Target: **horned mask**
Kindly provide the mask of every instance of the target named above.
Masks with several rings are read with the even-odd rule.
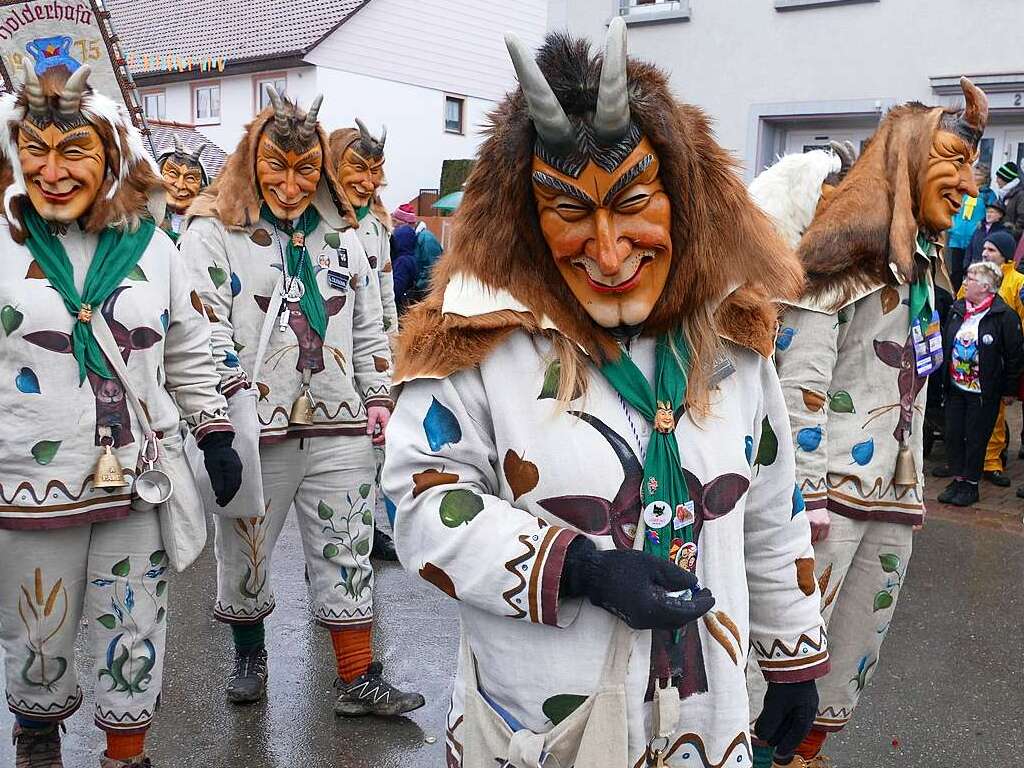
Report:
[[[183,214],[192,202],[208,183],[208,178],[200,159],[208,144],[202,143],[193,151],[188,151],[176,134],[173,138],[173,148],[163,154],[159,163],[163,179],[167,188],[166,199],[168,208],[177,214]]]
[[[339,181],[350,204],[357,209],[366,207],[373,201],[377,191],[384,184],[384,152],[387,134],[386,126],[382,127],[381,133],[379,138],[370,132],[361,119],[355,119],[358,130],[344,129],[331,134],[331,149],[337,163]]]
[[[272,101],[273,117],[264,127],[256,153],[256,175],[262,198],[274,215],[281,220],[293,220],[298,218],[313,201],[323,170],[324,160],[317,119],[323,96],[316,97],[308,112],[304,114],[296,104],[286,100],[276,89],[270,88],[268,92]]]

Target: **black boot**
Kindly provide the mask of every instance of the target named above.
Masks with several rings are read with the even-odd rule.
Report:
[[[350,683],[345,683],[339,678],[336,684],[341,690],[334,707],[335,715],[353,717],[370,715],[383,716],[398,716],[412,711],[424,706],[425,700],[420,693],[406,693],[399,690],[386,681],[382,676],[383,668],[380,662],[372,662],[366,673]]]
[[[979,502],[979,484],[966,481],[962,481],[960,489],[952,500],[952,504],[959,507],[967,507]]]
[[[257,702],[264,698],[266,690],[268,674],[266,649],[263,645],[243,650],[235,649],[235,669],[227,684],[226,695],[229,702],[240,704],[249,704]]]
[[[950,477],[954,474],[948,464],[943,464],[935,467],[931,473],[934,477],[943,478]]]
[[[391,537],[379,529],[375,529],[374,533],[373,546],[371,552],[371,558],[384,561],[399,561],[394,543]]]
[[[983,474],[984,478],[997,487],[1009,487],[1011,484],[1011,480],[1004,472],[997,470],[985,471]]]
[[[958,480],[952,480],[946,487],[937,497],[939,502],[947,504],[953,503],[954,499],[959,492],[962,481]]]

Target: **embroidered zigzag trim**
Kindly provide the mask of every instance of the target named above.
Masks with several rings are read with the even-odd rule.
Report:
[[[127,712],[116,714],[111,710],[104,711],[97,706],[95,714],[95,720],[97,724],[111,729],[135,729],[147,724],[153,719],[154,712],[144,709],[136,715]]]
[[[49,499],[51,491],[58,490],[68,499],[72,501],[77,501],[85,495],[86,487],[92,482],[92,475],[88,475],[83,481],[77,494],[71,492],[65,484],[56,480],[52,480],[47,484],[45,492],[41,497],[37,497],[33,485],[27,481],[20,484],[16,487],[12,495],[9,498],[0,483],[0,499],[5,505],[14,506],[20,508],[25,505],[15,505],[16,498],[24,491],[28,491],[36,505],[42,506]],[[130,497],[126,496],[112,496],[104,494],[95,498],[95,502],[109,505],[111,501]],[[125,479],[131,481],[134,477],[134,473],[126,467],[124,473]],[[94,503],[91,499],[89,503]]]
[[[525,564],[535,556],[537,551],[531,542],[533,534],[523,534],[518,537],[519,542],[528,550],[523,554],[505,563],[503,567],[518,580],[518,584],[501,594],[514,613],[507,618],[521,619],[527,616],[527,612],[517,605],[513,599],[525,590],[528,583],[526,577],[519,566]]]
[[[219,600],[215,605],[214,610],[215,617],[229,622],[233,620],[243,620],[248,622],[252,622],[263,618],[270,614],[276,607],[276,600],[270,600],[255,610],[251,611],[243,608],[238,610],[234,606],[222,604]]]
[[[313,409],[314,416],[320,414],[330,421],[337,420],[343,410],[346,411],[351,419],[359,419],[361,414],[366,417],[361,405],[356,408],[354,412],[348,403],[343,401],[339,405],[335,412],[331,414],[322,402],[317,402]],[[271,426],[276,418],[280,416],[284,418],[287,424],[290,415],[290,411],[282,406],[277,406],[273,410],[268,421],[265,421],[260,415],[259,419],[262,427],[266,427]],[[333,426],[333,424],[318,424],[314,426]]]
[[[6,695],[8,705],[12,712],[30,719],[34,717],[47,718],[63,718],[76,711],[82,705],[83,695],[81,688],[76,688],[76,692],[68,696],[64,703],[54,702],[44,705],[37,702],[30,702],[23,699],[14,699],[10,694]]]
[[[701,737],[697,734],[691,732],[681,735],[667,751],[664,756],[667,760],[680,751],[689,747],[697,753],[700,768],[724,768],[730,761],[735,765],[735,750],[739,747],[744,747],[748,761],[753,760],[750,747],[746,733],[738,733],[726,749],[720,762],[714,763],[710,762],[705,745]],[[642,768],[653,763],[648,759],[652,757],[646,753],[635,763],[634,768]],[[683,760],[689,760],[693,756],[687,752],[681,756]]]
[[[770,661],[777,656],[793,659],[798,657],[802,648],[809,647],[817,652],[823,651],[826,645],[826,635],[823,627],[819,627],[818,641],[813,640],[805,634],[801,635],[792,649],[780,639],[775,639],[770,648],[766,650],[760,642],[756,641],[752,644],[756,653],[766,661]]]

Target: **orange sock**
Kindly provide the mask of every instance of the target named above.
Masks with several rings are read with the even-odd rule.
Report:
[[[355,629],[330,630],[332,643],[336,659],[338,675],[344,682],[349,682],[366,673],[372,660],[372,627],[360,627]]]
[[[129,733],[125,734],[106,732],[106,739],[107,745],[106,756],[112,759],[125,761],[138,756],[144,752],[144,744],[147,732],[143,731],[138,733]]]
[[[798,747],[796,751],[798,755],[806,760],[812,759],[819,753],[828,734],[826,731],[816,728],[812,728],[808,734]]]

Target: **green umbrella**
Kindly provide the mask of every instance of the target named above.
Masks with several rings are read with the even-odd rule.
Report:
[[[449,194],[437,200],[431,207],[441,211],[451,212],[458,208],[462,200],[463,194],[461,190]]]

